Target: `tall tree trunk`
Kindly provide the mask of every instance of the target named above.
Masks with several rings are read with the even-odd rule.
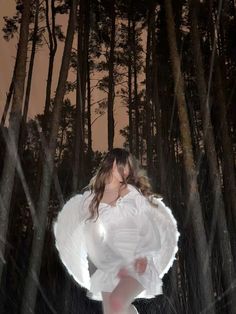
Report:
[[[162,127],[164,124],[163,118],[161,114],[161,109],[159,95],[159,89],[160,89],[158,81],[158,69],[157,60],[158,56],[157,49],[157,38],[155,20],[155,6],[151,9],[153,10],[154,20],[151,26],[152,52],[151,50],[152,56],[152,78],[153,78],[151,90],[151,96],[154,109],[155,113],[154,115],[155,119],[156,129],[153,131],[156,132],[156,140],[155,147],[157,158],[157,165],[156,170],[153,170],[154,179],[156,183],[155,185],[158,192],[166,196],[166,166],[163,155],[163,132]]]
[[[115,0],[112,0],[111,3],[110,13],[111,23],[110,45],[109,61],[108,68],[109,73],[108,92],[108,112],[107,116],[108,120],[108,150],[110,150],[113,148],[114,136],[114,114],[113,110],[114,106],[114,100],[115,94],[114,96],[115,91],[114,84],[114,62],[115,40],[115,23],[116,19],[115,6]]]
[[[133,54],[129,53],[128,58],[128,111],[129,123],[128,128],[129,126],[128,133],[128,137],[129,149],[132,154],[134,149],[133,146],[133,109],[132,90],[132,55]],[[128,42],[127,44],[131,52],[132,50],[132,46],[131,42],[132,38],[131,33],[131,20],[130,16],[131,14],[129,12],[128,21]]]
[[[34,30],[32,36],[32,46],[30,59],[26,89],[25,98],[23,111],[23,115],[21,125],[21,131],[19,143],[19,155],[21,156],[22,154],[25,136],[26,134],[26,125],[28,112],[30,95],[31,90],[32,76],[33,72],[34,64],[36,49],[37,42],[38,28],[39,5],[39,0],[35,0],[35,9],[34,26]]]
[[[13,99],[9,122],[8,134],[7,135],[9,145],[6,151],[1,181],[0,194],[0,269],[0,281],[5,261],[4,260],[5,249],[9,215],[12,192],[14,184],[15,170],[16,167],[17,151],[22,110],[26,72],[27,51],[30,19],[30,0],[24,0],[23,4],[24,4],[22,16],[22,21],[20,31],[19,41],[16,60],[15,79],[14,84]]]
[[[54,60],[57,48],[57,41],[55,33],[55,11],[54,4],[55,0],[51,0],[51,12],[52,18],[50,23],[50,17],[49,0],[45,0],[45,5],[46,27],[48,33],[49,49],[49,60],[47,78],[46,91],[46,95],[42,123],[42,133],[40,130],[41,142],[41,147],[40,156],[37,163],[37,181],[36,186],[40,186],[41,179],[42,175],[43,158],[44,150],[46,150],[46,141],[48,138],[49,130],[50,128],[48,119],[50,115],[49,115],[51,100],[51,92],[52,82],[53,70]]]
[[[215,63],[214,82],[216,94],[219,113],[218,122],[219,126],[219,131],[221,139],[222,153],[223,177],[225,192],[229,206],[229,212],[230,210],[234,221],[234,226],[236,229],[236,187],[235,164],[233,150],[227,118],[227,104],[225,98],[224,87],[224,83],[222,78],[222,74],[221,67],[219,59],[220,59],[216,48],[214,51]],[[209,7],[209,14],[210,18],[209,20],[209,24],[213,46],[216,39],[215,36],[219,36],[218,31],[220,19],[221,14],[220,13],[222,2],[219,2],[218,12],[218,16],[216,20],[217,25],[214,27],[212,15],[213,9],[213,1],[211,0],[208,5]],[[236,245],[234,237],[233,236],[234,246]]]
[[[49,60],[47,77],[46,92],[46,96],[45,100],[43,117],[42,122],[42,131],[39,130],[41,138],[41,149],[39,158],[37,164],[37,180],[36,187],[40,186],[41,182],[43,162],[43,156],[47,148],[46,140],[48,140],[50,127],[49,123],[51,98],[51,89],[52,85],[53,69],[55,56],[57,49],[57,41],[55,31],[55,9],[54,4],[55,0],[51,0],[51,16],[52,14],[51,23],[49,17],[50,13],[49,4],[49,0],[46,0],[45,3],[46,13],[45,11],[46,19],[46,26],[48,34],[49,42]]]
[[[155,24],[155,7],[154,10],[151,7],[148,12],[148,19],[147,23],[148,23],[146,51],[146,74],[145,72],[146,80],[146,100],[145,107],[146,119],[145,123],[146,143],[146,151],[147,167],[147,171],[149,176],[153,174],[152,163],[152,149],[151,128],[152,128],[151,123],[151,113],[152,115],[151,108],[151,80],[152,80],[151,76],[152,72],[151,69],[151,65],[152,59],[151,61],[152,41],[152,26],[154,22]]]
[[[92,156],[92,140],[91,117],[91,106],[90,83],[90,74],[89,53],[90,31],[91,24],[90,20],[91,8],[91,4],[90,0],[86,2],[85,8],[84,43],[84,50],[83,57],[85,66],[84,69],[84,115],[83,113],[84,119],[84,144],[86,140],[85,139],[87,134],[87,153],[84,149],[84,179],[82,183],[83,186],[87,185],[89,181],[88,176],[88,172],[89,174],[91,170]],[[87,95],[87,107],[86,104],[86,93]],[[90,115],[90,120],[88,119]]]
[[[90,0],[86,0],[84,4],[84,12],[82,21],[83,25],[82,24],[83,29],[83,33],[82,40],[83,40],[82,45],[82,52],[80,62],[80,66],[82,78],[81,77],[82,98],[83,102],[82,103],[82,112],[83,132],[84,136],[83,140],[85,144],[85,129],[86,121],[85,123],[86,111],[86,86],[87,80],[88,52],[89,41],[90,27]]]
[[[78,49],[77,60],[79,79],[80,85],[77,84],[79,96],[79,101],[81,102],[82,128],[83,140],[85,143],[85,104],[86,92],[87,62],[88,48],[89,32],[90,22],[89,24],[90,1],[80,0],[80,8],[78,28]]]
[[[197,180],[197,174],[194,162],[190,133],[190,129],[185,98],[183,77],[181,72],[180,59],[177,48],[174,19],[173,16],[173,12],[171,0],[165,0],[165,9],[166,15],[167,31],[170,53],[173,75],[175,82],[176,97],[178,106],[178,111],[180,126],[181,139],[182,143],[184,164],[188,188],[188,193],[189,197],[187,202],[187,206],[190,210],[194,232],[199,269],[199,282],[201,289],[202,296],[201,300],[202,308],[207,308],[210,304],[214,304],[214,299],[212,279],[208,256],[210,253],[208,250],[207,243],[202,214],[202,211]],[[215,313],[214,305],[208,310],[208,313]]]
[[[69,68],[70,58],[73,41],[75,26],[76,24],[77,0],[73,0],[70,12],[66,38],[58,82],[54,102],[52,118],[52,124],[49,143],[47,153],[45,153],[45,158],[43,166],[42,180],[40,188],[37,209],[38,224],[34,226],[34,233],[31,253],[28,274],[26,280],[21,311],[22,314],[26,314],[33,313],[36,301],[37,292],[41,263],[42,254],[45,236],[48,207],[50,196],[50,191],[54,168],[54,157],[56,150],[57,140],[63,99],[65,92],[65,86]]]
[[[88,149],[87,153],[88,167],[91,172],[92,168],[91,170],[92,165],[92,136],[91,117],[91,93],[90,74],[90,69],[89,58],[89,54],[87,54],[87,119],[88,137]]]
[[[73,190],[75,191],[85,185],[85,123],[85,111],[87,72],[87,65],[89,33],[89,7],[90,3],[83,0],[80,3],[79,23],[78,34],[78,41],[77,64],[77,84],[76,99],[76,103],[75,140],[74,162],[73,175]]]
[[[44,110],[42,127],[45,135],[45,137],[47,137],[47,133],[49,128],[48,121],[50,107],[51,97],[51,89],[52,83],[53,69],[55,56],[57,49],[57,41],[55,31],[55,9],[54,4],[55,0],[51,0],[51,10],[52,20],[50,24],[49,11],[49,0],[45,0],[46,6],[46,25],[48,33],[49,43],[49,61],[47,77],[46,94]]]
[[[133,61],[133,65],[134,85],[134,101],[135,121],[135,154],[136,158],[139,158],[140,156],[140,142],[139,125],[140,121],[139,112],[139,102],[138,95],[137,76],[137,61],[136,42],[136,37],[135,22],[133,19],[132,24],[132,43]]]
[[[211,184],[213,189],[213,195],[214,199],[212,221],[210,233],[209,246],[210,250],[212,250],[213,242],[216,230],[218,234],[219,246],[223,266],[222,271],[226,290],[232,284],[233,280],[236,280],[232,252],[225,214],[225,209],[221,186],[221,180],[217,162],[217,156],[214,139],[213,129],[211,120],[209,98],[207,94],[203,63],[200,44],[200,39],[198,29],[198,25],[195,0],[192,0],[191,7],[192,41],[193,53],[195,60],[195,67],[201,112],[203,123],[204,145],[208,161]],[[233,314],[236,308],[236,292],[234,288],[231,294],[228,294],[229,302],[228,301],[230,312]]]
[[[6,102],[4,108],[1,120],[1,124],[0,128],[2,129],[4,127],[8,111],[10,107],[11,100],[13,95],[14,86],[15,76],[16,64],[16,60],[15,62],[12,78],[10,85],[9,90],[7,94]]]
[[[223,83],[221,71],[219,63],[216,57],[215,70],[214,83],[216,92],[217,104],[217,108],[219,112],[217,119],[220,137],[220,144],[222,148],[222,154],[221,156],[222,162],[223,178],[225,194],[225,198],[227,199],[228,211],[228,216],[233,218],[233,222],[229,221],[229,226],[231,223],[235,233],[236,223],[236,188],[235,165],[234,156],[232,144],[227,117],[227,104],[225,99],[225,95],[222,87]],[[232,239],[234,247],[234,252],[236,247],[236,241],[233,235]],[[236,256],[234,254],[234,259]]]
[[[222,89],[222,84],[223,84],[221,76],[220,68],[218,63],[216,60],[216,64],[215,75],[216,73],[215,80],[216,90],[218,102],[220,121],[221,142],[222,146],[223,153],[222,157],[223,163],[223,169],[224,181],[225,191],[227,196],[230,200],[231,210],[233,215],[235,227],[236,227],[236,188],[235,167],[234,158],[231,139],[230,137],[227,119],[226,107],[226,102],[224,93]]]
[[[47,150],[47,142],[49,137],[50,123],[49,119],[50,117],[51,93],[53,73],[54,61],[57,49],[57,40],[55,32],[55,9],[54,5],[56,0],[51,0],[51,22],[50,17],[49,0],[45,0],[45,5],[46,13],[45,11],[46,21],[46,26],[48,34],[49,48],[49,60],[47,76],[46,93],[42,123],[42,131],[38,130],[39,134],[40,132],[41,146],[40,155],[37,162],[37,172],[36,187],[40,186],[42,177],[44,153],[45,154]],[[58,182],[58,178],[53,178],[56,179]],[[36,198],[39,195],[37,194]],[[59,198],[61,197],[59,194]]]
[[[74,153],[73,174],[73,190],[75,193],[78,189],[78,188],[84,177],[84,138],[82,112],[82,103],[83,101],[81,83],[82,80],[81,75],[81,70],[79,66],[79,62],[78,62],[77,69],[77,82],[76,103],[76,110],[75,131],[75,146]],[[80,54],[79,49],[79,43],[78,46],[78,54]],[[83,35],[78,32],[78,36],[79,36]],[[78,61],[79,61],[79,56],[77,60]]]

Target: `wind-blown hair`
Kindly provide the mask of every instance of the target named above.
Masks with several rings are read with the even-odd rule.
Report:
[[[112,174],[113,162],[116,161],[118,171],[122,179],[122,181],[118,195],[117,200],[120,196],[120,192],[121,188],[126,187],[129,183],[138,189],[143,195],[147,197],[153,194],[151,185],[149,179],[146,174],[145,170],[141,168],[139,162],[131,153],[124,149],[120,148],[114,148],[107,153],[101,163],[96,173],[90,181],[88,187],[94,196],[89,206],[90,217],[87,219],[91,219],[97,216],[98,218],[98,210],[99,204],[102,199],[105,190],[105,186]],[[124,173],[124,169],[127,164],[129,168],[129,175],[125,179]]]

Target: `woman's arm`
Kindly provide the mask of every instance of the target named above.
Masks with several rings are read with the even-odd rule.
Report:
[[[134,264],[134,268],[137,273],[142,274],[144,273],[147,267],[148,261],[147,257],[142,257],[135,259]],[[124,266],[123,269],[122,267],[118,273],[118,277],[122,278],[128,275],[128,272],[126,268]]]

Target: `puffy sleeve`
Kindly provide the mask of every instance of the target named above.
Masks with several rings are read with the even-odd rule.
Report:
[[[90,192],[86,192],[83,194],[78,194],[73,197],[66,202],[62,209],[59,213],[53,225],[53,230],[55,238],[55,244],[62,262],[72,277],[83,287],[89,289],[90,285],[90,279],[88,259],[83,233],[84,219],[86,218],[87,210],[86,202]]]
[[[151,222],[151,226],[154,230],[154,239],[152,247],[153,249],[151,253],[153,258],[153,261],[161,279],[168,271],[173,264],[174,260],[176,259],[175,256],[178,250],[178,242],[180,234],[177,227],[177,222],[173,215],[171,209],[164,204],[161,198],[152,197],[151,200],[154,206],[143,196],[141,196],[142,198],[140,205],[149,217],[149,221]]]

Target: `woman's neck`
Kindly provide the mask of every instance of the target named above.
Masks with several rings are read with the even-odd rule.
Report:
[[[119,190],[121,185],[119,182],[117,183],[109,183],[105,185],[105,190]]]
[[[105,190],[111,190],[116,191],[120,190],[121,184],[118,180],[113,179],[112,181],[106,184],[105,185]]]

